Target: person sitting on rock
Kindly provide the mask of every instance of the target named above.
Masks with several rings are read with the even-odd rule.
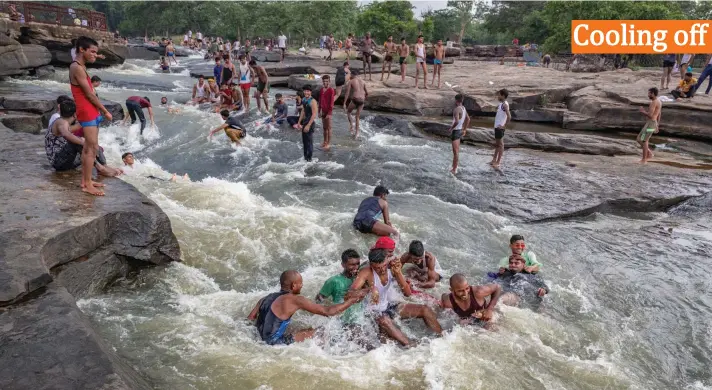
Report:
[[[387,198],[389,191],[385,186],[379,185],[374,189],[373,196],[364,199],[359,206],[357,213],[353,221],[353,227],[360,232],[366,234],[370,233],[380,236],[389,236],[391,235],[398,236],[398,232],[392,225],[390,219]],[[377,220],[382,216],[383,222]]]
[[[679,82],[679,86],[675,90],[671,91],[673,97],[677,102],[684,98],[692,98],[696,91],[696,86],[697,80],[693,76],[691,72],[686,72],[684,78]]]

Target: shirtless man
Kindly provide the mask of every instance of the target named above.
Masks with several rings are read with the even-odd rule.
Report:
[[[388,257],[386,250],[375,249],[369,252],[369,265],[360,270],[349,291],[355,294],[362,293],[364,286],[371,296],[366,305],[365,312],[375,320],[381,333],[395,340],[404,346],[408,346],[412,343],[393,322],[393,318],[398,315],[402,318],[422,318],[427,326],[438,335],[442,335],[442,329],[433,310],[427,306],[418,304],[407,304],[400,302],[389,301],[389,290],[397,284],[405,297],[409,297],[412,292],[401,270],[402,265],[395,257]]]
[[[423,74],[423,88],[427,90],[427,76],[426,55],[426,51],[425,46],[423,42],[423,36],[419,35],[416,45],[414,47],[414,52],[416,56],[416,69],[415,86],[417,90],[418,84],[419,73],[422,68]]]
[[[161,106],[162,108],[166,108],[168,113],[180,113],[181,110],[177,108],[173,108],[172,106],[168,105],[168,100],[166,96],[163,96],[161,99]]]
[[[438,90],[441,86],[441,75],[440,75],[442,67],[445,51],[445,47],[444,47],[441,39],[439,39],[434,49],[434,68],[433,78],[430,86],[434,86],[435,79],[436,73],[438,80]]]
[[[335,88],[334,101],[340,97],[343,86],[350,80],[350,66],[348,61],[343,63],[343,67],[338,67],[335,78]]]
[[[649,159],[653,157],[653,154],[649,147],[649,141],[653,134],[659,132],[659,124],[661,117],[662,104],[658,98],[658,89],[654,87],[648,90],[648,97],[651,101],[651,102],[647,110],[641,107],[640,112],[646,116],[647,120],[640,132],[637,139],[638,144],[643,148],[641,164],[645,164]]]
[[[442,271],[437,260],[433,254],[425,251],[421,241],[415,240],[410,243],[408,253],[403,254],[400,258],[401,265],[410,264],[415,265],[406,270],[406,276],[410,279],[415,280],[415,286],[421,288],[429,289],[434,288],[436,284],[441,278],[440,272]]]
[[[459,316],[461,325],[474,324],[480,322],[490,321],[492,317],[494,309],[500,297],[502,289],[498,284],[490,284],[482,286],[469,286],[465,277],[461,274],[455,274],[450,279],[450,289],[451,293],[442,295],[441,300],[441,306],[445,309],[451,309]]]
[[[463,94],[456,94],[455,99],[456,104],[453,113],[453,121],[450,128],[450,132],[453,154],[453,159],[451,173],[456,175],[459,161],[459,149],[462,138],[466,135],[470,120],[469,115],[463,105]]]
[[[261,98],[264,103],[264,113],[268,113],[269,109],[268,101],[269,85],[269,77],[264,67],[262,66],[258,66],[254,59],[249,62],[249,64],[253,73],[253,78],[257,78],[257,87],[254,96],[256,100],[258,112],[263,112],[261,105]]]
[[[176,54],[174,44],[173,46],[172,40],[167,42],[169,43],[166,46],[165,51],[165,55],[167,58],[170,65],[171,58],[175,63],[177,66],[178,64],[175,54]]]
[[[384,45],[385,51],[386,53],[384,58],[384,62],[382,68],[381,81],[383,81],[384,73],[386,70],[386,64],[388,68],[388,75],[385,80],[388,80],[390,76],[391,72],[391,68],[393,60],[393,55],[397,52],[397,47],[393,40],[393,36],[389,34],[387,42]]]
[[[210,91],[208,85],[205,81],[204,76],[200,75],[198,82],[194,85],[192,95],[192,99],[193,103],[197,103],[198,104],[208,102],[209,100]]]
[[[280,291],[269,295],[259,300],[248,316],[248,320],[254,321],[262,340],[269,345],[290,344],[294,342],[301,342],[314,336],[316,329],[311,328],[293,332],[287,332],[287,327],[291,321],[291,317],[299,310],[305,310],[313,314],[330,317],[339,314],[364,297],[365,292],[348,292],[344,298],[344,302],[329,306],[320,305],[300,295],[303,284],[302,276],[296,271],[289,270],[282,273],[280,277]]]
[[[333,50],[334,46],[334,40],[333,33],[329,35],[326,41],[326,44],[329,55],[326,60],[329,61],[333,60],[332,59]]]
[[[365,82],[360,78],[358,77],[359,73],[355,68],[351,73],[351,78],[346,87],[344,103],[343,107],[347,112],[347,117],[349,121],[349,130],[355,139],[359,136],[359,131],[360,115],[364,105],[365,101],[368,97],[368,93]],[[351,117],[351,113],[354,109],[356,110],[355,119],[355,131]]]
[[[367,32],[365,38],[361,43],[361,47],[363,66],[364,72],[367,68],[368,75],[369,77],[369,81],[372,80],[371,75],[371,61],[372,63],[371,55],[374,49],[374,43],[371,37],[370,32]]]
[[[349,33],[347,38],[345,42],[345,49],[344,49],[347,54],[347,62],[350,61],[350,56],[353,43],[353,37],[351,33]]]
[[[410,48],[407,44],[405,38],[402,38],[400,46],[398,48],[399,61],[401,74],[401,83],[405,82],[405,80],[407,65],[406,66],[407,59],[410,54]]]

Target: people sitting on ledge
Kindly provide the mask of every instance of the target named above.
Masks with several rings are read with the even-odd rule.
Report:
[[[692,98],[696,91],[696,86],[697,80],[693,76],[691,72],[687,72],[682,80],[680,80],[679,86],[674,90],[671,91],[673,98],[677,101],[684,99]]]

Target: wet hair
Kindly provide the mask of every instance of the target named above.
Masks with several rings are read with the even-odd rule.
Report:
[[[455,97],[456,102],[461,103],[463,102],[464,98],[465,97],[461,94],[457,94]]]
[[[256,60],[252,59],[249,61],[249,65],[254,66],[256,66],[257,65]]]
[[[690,77],[694,76],[693,75],[691,72],[687,72],[686,71],[685,76]]]
[[[291,284],[296,280],[299,275],[299,273],[295,270],[288,270],[283,272],[280,276],[280,286],[283,287],[290,287],[291,289]]]
[[[96,82],[100,82],[102,81],[100,77],[95,75],[93,76],[92,76],[90,80],[91,80],[92,83]]]
[[[351,71],[351,75],[354,76],[358,76],[360,73],[358,69],[352,69]]]
[[[126,158],[126,157],[130,155],[132,156],[134,155],[130,152],[125,152],[127,153],[123,153],[121,157],[122,159],[122,160]]]
[[[302,90],[298,90],[296,94],[298,97],[303,98],[305,96],[303,91]]]
[[[459,273],[456,273],[450,277],[449,282],[450,286],[464,282],[466,282],[466,279],[464,275]]]
[[[73,99],[67,95],[59,95],[56,100],[57,104],[61,104],[63,102],[68,100],[73,101]]]
[[[517,241],[524,241],[524,237],[521,235],[512,235],[510,239],[510,244],[514,244]]]
[[[421,241],[417,240],[415,240],[410,243],[409,248],[409,254],[410,254],[417,257],[422,257],[424,254],[424,247]]]
[[[275,99],[281,99],[283,95],[281,93],[277,93],[275,96]]]
[[[168,100],[166,96],[164,96],[162,97],[161,98],[162,103],[164,99],[167,103],[167,99]]]
[[[507,89],[502,89],[496,92],[501,95],[506,99],[507,98],[509,93]]]
[[[150,101],[149,97],[144,96],[143,99],[144,99],[150,103]]]
[[[349,62],[347,61],[343,63],[344,68],[345,67],[350,66]]]
[[[380,197],[380,196],[389,194],[389,190],[384,186],[380,185],[376,186],[373,193],[373,196]]]
[[[229,117],[230,113],[229,110],[225,109],[224,109],[220,112],[221,116],[225,117]]]
[[[374,249],[369,252],[368,257],[370,263],[382,264],[386,259],[387,259],[388,255],[387,251],[383,249]]]
[[[309,85],[304,85],[302,89],[304,91],[310,91],[310,92],[312,91],[312,87]]]
[[[654,87],[648,90],[651,94],[652,92],[654,96],[658,96],[659,91],[658,88]]]
[[[76,112],[76,106],[74,101],[72,100],[64,100],[59,106],[60,112],[60,116],[64,118],[67,118],[73,116]]]
[[[360,255],[356,250],[352,249],[347,249],[342,253],[341,258],[342,263],[346,263],[349,259],[356,258],[360,259]]]
[[[205,79],[204,75],[199,75],[199,79]]]
[[[89,37],[84,36],[80,36],[76,41],[75,47],[78,52],[81,48],[82,49],[86,50],[93,46],[97,46],[98,48],[98,42],[93,39]]]
[[[328,75],[324,75],[322,78],[322,80],[330,80],[330,76]]]

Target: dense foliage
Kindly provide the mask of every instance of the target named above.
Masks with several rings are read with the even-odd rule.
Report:
[[[430,10],[416,16],[409,1],[376,1],[360,6],[357,1],[262,1],[234,2],[192,1],[141,1],[121,2],[99,1],[67,1],[55,3],[76,7],[91,8],[106,14],[110,28],[120,30],[122,35],[157,36],[182,34],[189,29],[213,36],[249,38],[275,36],[282,31],[293,40],[312,39],[331,32],[338,40],[351,32],[360,36],[370,31],[377,41],[385,40],[391,34],[397,42],[402,36],[412,42],[418,34],[423,34],[427,41],[454,39],[473,44],[509,44],[513,38],[518,38],[521,43],[536,42],[552,53],[569,51],[571,19],[709,19],[712,15],[712,2],[689,1],[494,1],[448,1],[446,9]]]

